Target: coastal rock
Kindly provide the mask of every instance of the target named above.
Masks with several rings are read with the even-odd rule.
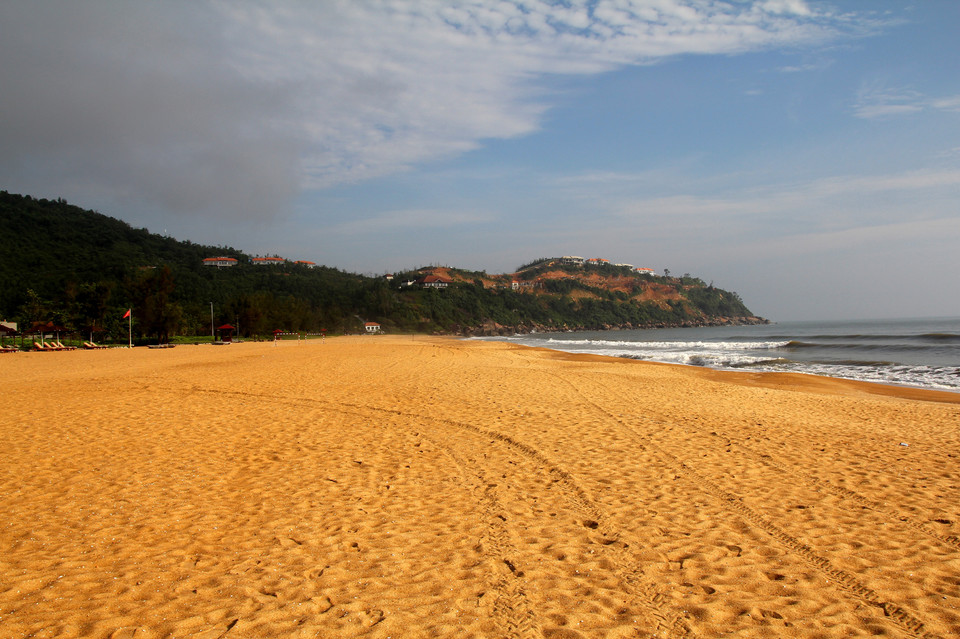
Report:
[[[675,323],[661,322],[655,322],[644,325],[635,325],[628,322],[621,324],[604,324],[600,326],[572,326],[565,324],[559,326],[534,323],[505,326],[488,319],[478,326],[457,326],[447,334],[477,337],[491,337],[517,335],[546,332],[576,332],[590,330],[598,330],[611,331],[659,328],[688,328],[722,326],[758,325],[769,324],[770,320],[755,316],[745,317],[708,317]]]

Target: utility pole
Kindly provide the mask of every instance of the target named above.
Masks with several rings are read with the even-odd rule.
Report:
[[[215,341],[214,322],[213,307],[213,303],[211,300],[210,304],[211,312],[211,333],[212,341]]]

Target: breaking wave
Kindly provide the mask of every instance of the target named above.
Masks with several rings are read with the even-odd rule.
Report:
[[[494,339],[576,353],[591,354],[711,368],[779,372],[795,372],[881,383],[960,391],[960,320],[952,319],[939,322],[921,321],[847,323],[863,330],[821,330],[834,329],[836,325],[793,325],[801,328],[794,332],[782,330],[792,325],[781,325],[719,329],[708,328],[619,331],[613,340],[609,332],[533,334]]]

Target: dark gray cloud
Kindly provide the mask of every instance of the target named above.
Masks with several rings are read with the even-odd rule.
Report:
[[[3,4],[0,13],[5,35],[0,40],[0,84],[5,88],[0,107],[0,172],[12,183],[40,193],[97,201],[136,202],[174,213],[223,215],[242,219],[269,216],[297,195],[300,184],[300,142],[280,123],[289,118],[284,88],[275,83],[250,81],[230,64],[231,53],[221,34],[222,17],[202,5],[170,3],[80,3],[27,2]]]

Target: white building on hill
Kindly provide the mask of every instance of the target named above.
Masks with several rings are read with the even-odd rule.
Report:
[[[219,268],[230,267],[234,266],[238,263],[237,259],[228,257],[212,257],[203,259],[203,264],[206,266],[213,266]]]

